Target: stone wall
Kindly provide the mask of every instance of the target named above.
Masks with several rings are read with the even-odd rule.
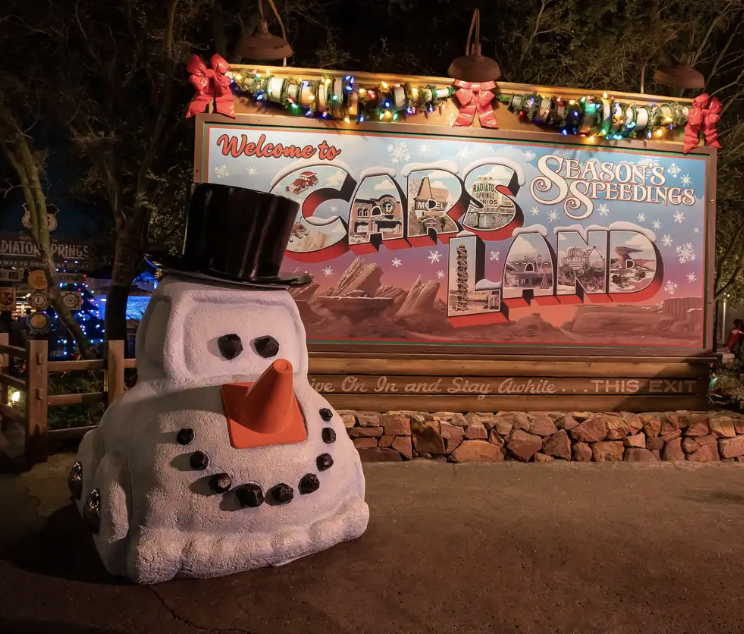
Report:
[[[391,411],[384,413],[340,410],[347,430],[364,461],[397,461],[415,459],[431,459],[454,462],[519,460],[525,462],[547,462],[557,460],[588,462],[625,461],[634,462],[659,460],[701,462],[726,461],[744,462],[744,415],[726,411],[649,413],[525,412],[471,413]]]

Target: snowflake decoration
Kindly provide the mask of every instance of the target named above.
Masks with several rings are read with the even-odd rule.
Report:
[[[430,153],[431,153],[432,149],[429,145],[427,140],[419,145],[418,151],[420,155],[426,155]]]
[[[687,276],[688,283],[692,283],[696,281],[696,277],[695,273],[688,273]]]
[[[673,178],[677,178],[677,177],[681,171],[680,167],[678,166],[674,163],[672,163],[669,167],[667,171]]]
[[[445,275],[444,271],[441,270],[436,273],[436,277],[441,280],[442,279],[443,279]]]
[[[387,149],[390,161],[394,164],[407,162],[410,158],[409,150],[405,141],[401,141],[388,145]]]
[[[466,158],[469,154],[471,149],[464,147],[459,150],[457,154],[458,158]]]
[[[689,175],[686,175],[681,178],[681,183],[684,185],[690,185],[691,183],[691,179]]]
[[[335,214],[336,213],[338,212],[338,206],[334,205],[333,204],[330,208],[330,211]]]
[[[217,179],[221,179],[226,177],[230,175],[227,165],[221,165],[214,168],[215,175]]]
[[[492,251],[490,253],[489,259],[492,261],[499,261],[500,257],[500,252]]]
[[[685,217],[684,213],[677,210],[674,215],[674,221],[681,224],[685,219]]]
[[[397,257],[392,260],[392,266],[396,268],[400,267],[402,264],[401,260]]]
[[[322,270],[323,273],[325,277],[328,277],[333,275],[333,270],[330,266],[323,269]]]
[[[548,215],[550,223],[551,222],[555,222],[558,218],[558,214],[556,210],[551,210]]]
[[[685,243],[681,245],[676,247],[676,252],[679,258],[679,262],[682,264],[694,261],[696,258],[693,247],[692,243]]]
[[[252,166],[246,169],[246,170],[248,177],[252,177],[257,175],[258,171],[256,167]]]
[[[669,234],[665,234],[662,238],[662,244],[667,247],[672,245],[673,241],[671,235]]]
[[[538,215],[539,213],[539,211],[538,207],[535,206],[530,209],[532,210],[530,210],[533,215]]]
[[[572,149],[563,149],[556,152],[557,155],[562,156],[567,160],[572,159],[577,159],[579,155],[578,150]]]
[[[606,216],[609,214],[609,210],[608,205],[602,203],[599,207],[600,215]]]
[[[694,233],[696,233],[696,234],[700,232],[698,231],[700,231],[698,227],[695,227],[694,229]]]
[[[534,152],[530,151],[524,151],[523,153],[525,161],[530,162],[528,161],[532,161],[535,157],[536,155]]]
[[[435,251],[430,251],[428,258],[431,263],[435,263],[439,262],[441,258],[441,254],[439,252]]]
[[[637,218],[639,222],[645,222],[646,218],[645,214],[643,213],[639,213],[641,214],[638,214]]]
[[[660,230],[661,228],[661,223],[659,220],[655,220],[654,222],[653,220],[652,226],[654,230]]]
[[[668,280],[665,285],[664,289],[668,294],[673,295],[675,294],[678,285],[670,280]]]

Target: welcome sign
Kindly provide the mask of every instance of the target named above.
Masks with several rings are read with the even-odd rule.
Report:
[[[497,351],[502,346],[555,347],[608,347],[704,350],[707,243],[706,193],[710,156],[493,138],[493,132],[465,136],[440,128],[424,133],[407,133],[405,125],[386,126],[383,131],[283,126],[203,121],[201,156],[196,157],[202,180],[273,192],[297,201],[300,205],[283,268],[306,271],[314,278],[311,286],[293,291],[311,342],[411,345],[476,346]]]

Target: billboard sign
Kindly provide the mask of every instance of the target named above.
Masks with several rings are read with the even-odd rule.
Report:
[[[311,286],[294,291],[310,341],[317,344],[392,345],[403,351],[422,345],[457,349],[465,346],[495,353],[507,347],[532,352],[547,348],[625,348],[691,353],[709,348],[705,334],[709,218],[705,207],[711,157],[639,149],[536,141],[528,134],[500,140],[477,129],[461,135],[447,128],[409,134],[404,125],[386,126],[382,132],[358,129],[346,130],[205,121],[198,164],[202,180],[273,192],[297,201],[300,205],[283,268],[308,272],[314,277]]]

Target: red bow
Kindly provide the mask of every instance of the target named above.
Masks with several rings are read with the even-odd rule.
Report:
[[[495,88],[495,82],[491,81],[483,83],[474,83],[457,80],[453,84],[459,89],[455,94],[461,105],[458,116],[454,123],[455,127],[466,127],[471,125],[477,110],[481,127],[499,128],[490,102],[494,99],[494,94],[490,91]]]
[[[706,92],[693,100],[692,110],[689,114],[684,137],[684,153],[686,154],[699,145],[699,132],[703,131],[705,141],[708,146],[719,148],[721,147],[717,139],[716,125],[720,118],[721,108],[720,102],[717,97],[710,98]]]
[[[214,101],[216,112],[234,118],[234,104],[230,89],[231,79],[224,74],[231,69],[229,65],[220,55],[216,54],[210,60],[211,68],[207,68],[205,63],[198,55],[193,55],[186,68],[190,75],[189,80],[196,89],[197,95],[188,106],[187,118],[207,110],[208,106]]]

